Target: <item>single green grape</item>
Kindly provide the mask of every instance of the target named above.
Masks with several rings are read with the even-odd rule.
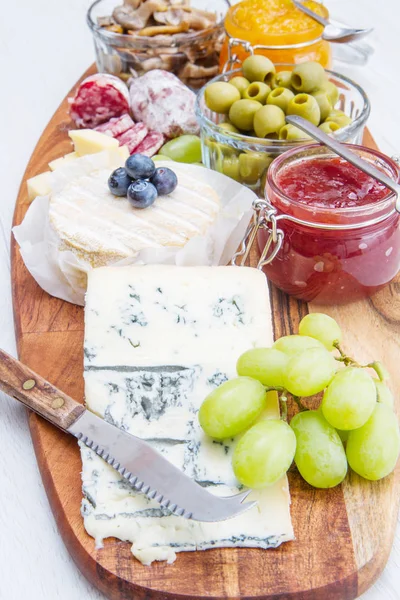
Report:
[[[287,124],[281,128],[279,132],[279,139],[291,141],[292,140],[300,140],[311,139],[311,137],[297,127],[291,124]]]
[[[155,154],[157,155],[152,156],[152,160],[156,162],[159,161],[163,161],[167,160],[168,161],[172,161],[173,159],[168,156],[160,154]]]
[[[240,99],[232,104],[229,113],[229,120],[240,130],[245,131],[249,131],[253,129],[253,123],[255,114],[262,108],[262,104],[254,100]]]
[[[167,156],[176,162],[189,163],[201,162],[202,160],[201,141],[199,137],[195,135],[182,135],[169,141],[161,148],[160,153]]]
[[[291,420],[290,424],[296,436],[297,446],[295,456],[295,463],[301,475],[307,483],[317,488],[329,488],[334,487],[343,481],[347,472],[347,462],[343,444],[338,433],[325,419],[319,411],[306,411],[299,413]]]
[[[378,480],[386,476],[393,471],[398,458],[400,447],[400,441],[399,428],[397,418],[393,411],[387,406],[381,403],[377,403],[373,412],[369,419],[362,427],[350,432],[346,449],[347,458],[350,466],[356,473],[368,480]]]
[[[330,134],[336,131],[341,128],[337,123],[333,122],[324,122],[319,125],[319,127],[324,133]]]
[[[324,348],[311,348],[291,357],[287,365],[284,375],[284,387],[291,393],[296,396],[311,396],[320,392],[326,388],[334,376],[337,369],[337,362],[331,354]]]
[[[241,99],[241,94],[237,88],[229,83],[225,82],[213,82],[206,86],[204,95],[206,106],[213,111],[220,114],[227,114],[234,102]]]
[[[267,102],[268,106],[269,104],[277,106],[286,112],[289,101],[295,96],[292,91],[286,88],[282,87],[278,87],[273,89],[269,95],[268,94]]]
[[[302,117],[309,121],[315,125],[319,125],[320,121],[320,111],[319,106],[317,101],[314,97],[310,95],[305,93],[298,94],[288,102],[286,113],[288,115],[297,115]]]
[[[291,86],[298,92],[303,92],[310,93],[322,87],[326,81],[326,75],[323,67],[318,62],[312,61],[308,61],[295,66],[292,72],[291,79]]]
[[[254,116],[254,129],[257,137],[262,138],[268,137],[272,135],[278,136],[280,130],[285,124],[285,114],[283,110],[277,106],[271,105],[266,105],[256,112]]]
[[[324,416],[333,427],[343,430],[352,430],[360,427],[365,424],[371,415],[376,405],[377,394],[373,379],[366,370],[356,367],[346,367],[338,372],[332,380],[324,394],[321,405]]]
[[[241,181],[240,175],[239,158],[233,155],[231,156],[227,156],[223,159],[222,172],[225,175],[239,182]]]
[[[245,59],[242,65],[243,76],[251,82],[257,81],[269,84],[275,72],[275,67],[271,60],[265,56],[261,55],[252,55]]]
[[[228,132],[237,133],[239,133],[239,131],[233,124],[228,121],[226,122],[220,123],[219,126],[222,129]]]
[[[250,81],[244,77],[240,76],[235,76],[228,82],[232,85],[237,88],[240,93],[242,98],[243,98],[243,94],[250,84]]]
[[[272,89],[267,84],[260,82],[252,82],[248,87],[242,94],[242,98],[245,99],[254,100],[259,102],[264,105]]]
[[[340,343],[342,339],[342,333],[340,328],[336,321],[331,317],[322,313],[310,313],[302,319],[299,325],[299,334],[317,339],[319,341],[329,350],[333,350],[335,342]]]
[[[265,171],[271,163],[273,159],[266,153],[260,152],[247,152],[240,154],[239,159],[240,177],[242,182],[248,184],[256,184],[260,179]]]
[[[320,109],[320,121],[324,121],[332,111],[332,105],[331,100],[326,91],[319,90],[316,92],[312,92],[312,96],[316,99]]]
[[[315,339],[304,335],[288,335],[280,338],[273,344],[273,348],[282,352],[290,356],[292,356],[311,348],[318,348],[323,349],[324,347],[322,343]]]
[[[258,423],[246,432],[238,443],[233,453],[232,462],[234,473],[239,482],[248,487],[256,489],[260,489],[273,484],[284,476],[293,461],[296,448],[296,437],[293,431],[287,423],[279,419],[269,419]]]
[[[284,353],[272,348],[255,348],[249,350],[240,356],[237,362],[236,369],[239,376],[247,376],[256,379],[266,386],[279,387],[283,387],[283,373],[286,367],[289,357]]]
[[[392,392],[384,382],[374,379],[374,383],[376,388],[377,394],[377,401],[386,405],[393,409],[394,405],[394,398]]]
[[[336,85],[332,82],[328,80],[327,80],[321,85],[320,90],[321,90],[325,91],[330,99],[333,108],[335,106],[339,98],[339,90]]]
[[[281,71],[279,72],[274,74],[271,79],[271,85],[272,89],[278,88],[279,87],[283,87],[293,91],[291,84],[291,78],[292,72],[290,71]]]
[[[264,387],[260,382],[248,377],[238,377],[224,383],[210,393],[201,405],[199,412],[199,422],[205,433],[216,439],[223,439],[232,437],[249,428],[265,408],[266,398],[266,392]]]

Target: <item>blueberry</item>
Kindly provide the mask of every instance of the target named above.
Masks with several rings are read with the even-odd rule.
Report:
[[[156,168],[154,162],[150,158],[140,154],[133,154],[126,160],[125,167],[129,175],[135,180],[140,179],[150,179],[154,175]]]
[[[146,208],[153,204],[158,195],[156,189],[154,185],[148,181],[143,179],[139,179],[131,183],[128,189],[127,193],[127,197],[132,206],[139,209]]]
[[[122,167],[115,170],[110,176],[108,180],[108,185],[109,189],[113,195],[120,196],[126,196],[128,188],[132,182],[131,178],[128,174],[125,168]]]
[[[178,181],[176,174],[170,169],[166,167],[159,167],[151,179],[151,183],[155,186],[159,195],[166,195],[172,193],[175,189],[177,187]]]

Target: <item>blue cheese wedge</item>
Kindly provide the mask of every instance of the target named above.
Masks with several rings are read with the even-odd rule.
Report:
[[[94,267],[104,266],[119,260],[134,259],[142,250],[165,248],[182,248],[192,237],[204,235],[215,221],[221,209],[220,198],[211,186],[186,172],[185,166],[175,162],[173,168],[178,178],[178,186],[170,195],[158,197],[153,205],[144,210],[133,208],[127,199],[114,196],[108,189],[108,181],[111,169],[99,169],[67,181],[63,187],[50,195],[49,215],[50,223],[60,240],[60,249],[72,251],[77,257]]]
[[[223,496],[237,493],[240,488],[230,462],[236,440],[214,441],[206,436],[198,424],[197,413],[206,395],[226,379],[236,376],[236,362],[239,355],[250,347],[269,346],[273,343],[272,325],[267,284],[262,273],[252,268],[216,267],[137,266],[95,269],[89,275],[85,315],[85,393],[88,408],[116,426],[145,439],[180,469],[214,494]],[[222,547],[242,547],[271,548],[294,538],[289,508],[290,502],[287,478],[264,490],[251,492],[251,498],[258,501],[257,506],[234,519],[212,524],[189,521],[172,515],[156,503],[137,493],[111,468],[88,448],[81,446],[83,490],[82,514],[87,532],[101,545],[104,538],[112,536],[131,542],[133,555],[146,566],[156,560],[174,562],[177,552]],[[276,394],[270,392],[264,418],[280,418]]]

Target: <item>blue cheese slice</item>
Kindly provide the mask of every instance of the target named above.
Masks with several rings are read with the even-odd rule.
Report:
[[[94,269],[89,276],[85,315],[85,393],[88,408],[116,426],[145,439],[180,469],[214,494],[223,496],[237,493],[240,488],[232,470],[231,457],[237,439],[217,442],[207,437],[198,425],[197,412],[206,395],[226,379],[236,376],[236,360],[242,352],[252,347],[267,346],[273,343],[272,325],[267,284],[262,273],[252,268],[222,267],[138,266]],[[222,547],[246,547],[269,548],[294,538],[289,508],[290,498],[286,476],[267,489],[250,493],[258,505],[244,514],[225,522],[208,524],[190,521],[174,516],[131,488],[119,475],[88,448],[81,446],[83,489],[82,511],[86,530],[100,546],[103,539],[112,536],[131,542],[133,555],[145,565],[159,559],[174,562],[177,552]],[[276,394],[270,392],[264,418],[280,418]]]

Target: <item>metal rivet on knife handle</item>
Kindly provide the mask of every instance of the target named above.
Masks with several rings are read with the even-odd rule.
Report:
[[[29,379],[25,381],[22,386],[24,390],[30,390],[34,388],[36,384],[35,380],[33,379]]]
[[[57,409],[62,407],[64,404],[65,403],[63,398],[59,397],[58,397],[54,399],[51,405],[53,409]]]

